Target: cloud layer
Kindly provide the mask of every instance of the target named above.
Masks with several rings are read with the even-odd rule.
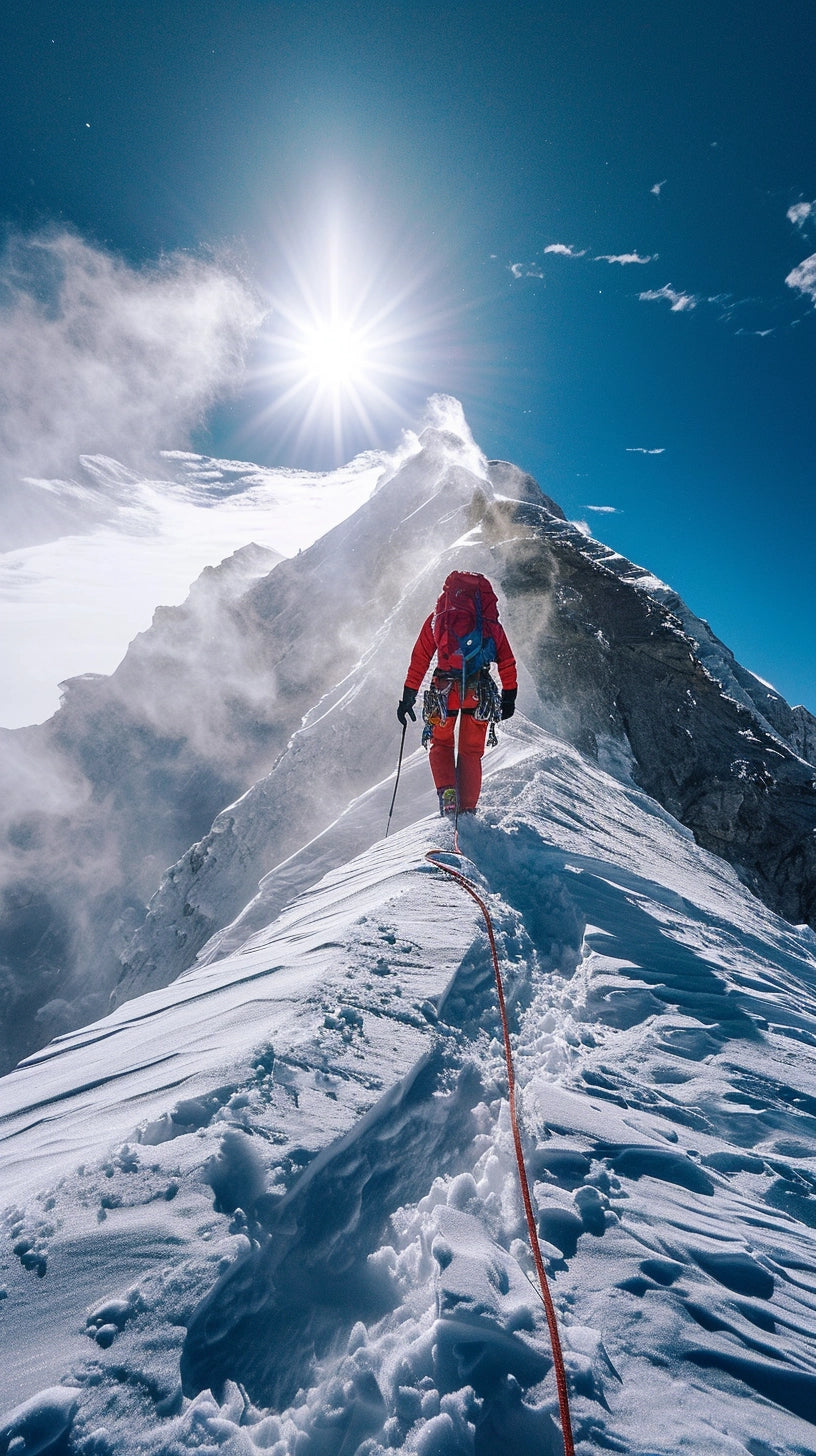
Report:
[[[0,384],[0,482],[6,502],[0,524],[6,546],[13,543],[14,511],[20,511],[19,481],[24,477],[51,477],[74,472],[79,454],[111,454],[141,467],[163,447],[182,446],[210,406],[242,382],[246,350],[262,319],[262,305],[242,279],[227,266],[181,254],[171,255],[152,266],[137,269],[67,231],[51,232],[11,238],[0,260],[0,354],[4,362]]]

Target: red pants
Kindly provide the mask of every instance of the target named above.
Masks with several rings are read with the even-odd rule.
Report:
[[[457,713],[456,716],[449,716],[444,724],[434,726],[429,755],[429,760],[434,782],[438,790],[456,786],[460,812],[475,809],[480,793],[482,778],[482,761],[488,723],[474,720],[472,713]],[[465,700],[467,707],[477,704],[475,694],[468,694]],[[451,693],[450,712],[458,700],[455,691]],[[458,724],[458,757],[455,756],[455,735]]]

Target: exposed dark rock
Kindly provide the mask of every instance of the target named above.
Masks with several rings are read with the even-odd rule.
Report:
[[[486,514],[485,529],[501,546],[501,584],[513,606],[514,644],[530,669],[554,726],[581,750],[596,757],[605,738],[624,739],[632,752],[634,780],[692,831],[699,844],[731,862],[755,892],[776,911],[793,922],[816,924],[816,793],[813,769],[785,739],[809,745],[809,713],[793,709],[727,656],[762,707],[753,711],[734,699],[701,661],[696,645],[674,613],[639,586],[637,569],[631,569],[631,581],[596,558],[578,531],[553,521],[549,513],[527,505],[509,510],[505,505]]]

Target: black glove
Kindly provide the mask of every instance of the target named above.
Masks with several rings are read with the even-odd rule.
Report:
[[[517,689],[504,689],[501,695],[501,719],[504,720],[511,718],[515,711],[515,704],[517,693]]]
[[[405,686],[403,692],[403,696],[397,707],[397,717],[400,724],[404,727],[406,726],[406,718],[409,717],[412,721],[416,721],[416,716],[413,710],[417,695],[417,690]]]

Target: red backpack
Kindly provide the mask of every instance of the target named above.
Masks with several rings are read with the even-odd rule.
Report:
[[[490,629],[498,624],[499,616],[496,595],[488,579],[484,575],[454,571],[446,579],[437,602],[432,622],[432,628],[437,650],[438,669],[443,672],[460,674],[463,694],[466,682],[477,674],[481,668],[496,659],[496,645]]]

